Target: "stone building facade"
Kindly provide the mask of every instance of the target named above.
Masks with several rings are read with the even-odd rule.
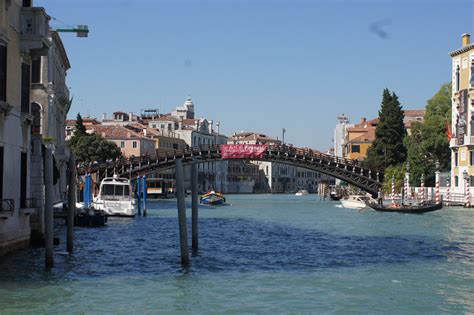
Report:
[[[47,55],[51,45],[49,30],[49,17],[43,8],[33,7],[31,3],[18,0],[0,1],[0,201],[0,255],[28,245],[30,237],[30,215],[35,211],[31,196],[30,182],[31,170],[31,131],[33,123],[33,118],[30,101],[32,66],[32,61],[36,58]]]

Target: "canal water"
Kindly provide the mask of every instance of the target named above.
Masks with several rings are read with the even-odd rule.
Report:
[[[381,213],[338,208],[336,202],[321,201],[314,195],[299,197],[287,195],[228,195],[227,200],[233,205],[216,208],[200,207],[200,250],[191,257],[192,265],[189,269],[181,269],[176,204],[173,200],[150,202],[148,218],[110,219],[105,228],[76,228],[75,254],[71,257],[65,253],[65,227],[59,224],[56,231],[62,242],[55,250],[55,268],[51,271],[44,271],[44,253],[42,249],[29,249],[0,259],[0,314],[29,313],[33,314],[76,313],[96,314],[107,313],[169,313],[173,314],[202,313],[293,313],[369,313],[402,314],[474,313],[474,210],[456,208],[420,215]]]

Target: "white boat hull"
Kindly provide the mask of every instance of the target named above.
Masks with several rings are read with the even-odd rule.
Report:
[[[107,215],[112,216],[125,216],[132,217],[136,215],[137,211],[136,207],[134,203],[129,201],[120,201],[98,200],[93,201],[93,206],[95,209],[104,211]]]
[[[343,208],[356,209],[362,209],[367,208],[366,204],[358,201],[350,200],[343,200],[341,199],[340,201]]]

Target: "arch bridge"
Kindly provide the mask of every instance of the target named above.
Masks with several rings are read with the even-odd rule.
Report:
[[[359,161],[346,159],[310,150],[278,145],[265,145],[265,151],[257,157],[228,158],[222,155],[222,145],[200,145],[202,146],[152,155],[119,159],[103,163],[94,163],[78,166],[78,176],[87,173],[98,173],[99,179],[116,174],[122,177],[134,178],[138,175],[144,175],[163,171],[174,168],[177,159],[182,159],[183,165],[189,165],[195,162],[199,163],[229,160],[244,160],[274,162],[291,165],[322,173],[347,182],[375,196],[383,183],[384,174],[364,167]]]

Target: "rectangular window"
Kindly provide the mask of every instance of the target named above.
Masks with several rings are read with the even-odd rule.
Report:
[[[7,47],[5,46],[1,46],[0,44],[0,101],[5,101],[6,103],[6,98],[7,78]]]
[[[22,1],[23,7],[31,7],[32,5],[31,0],[24,0]]]
[[[455,176],[455,182],[454,180],[455,184],[455,187],[458,187],[459,185],[459,177],[457,176]]]
[[[455,152],[454,157],[454,162],[455,166],[458,166],[458,152]]]
[[[26,192],[27,186],[27,153],[23,152],[21,152],[21,161],[20,180],[21,184],[20,189],[20,207],[25,209],[26,205],[26,196],[27,190]]]
[[[474,159],[474,151],[469,151],[470,155],[470,165],[473,166],[474,164],[473,165]]]
[[[137,142],[135,141],[133,141],[133,148],[137,148]]]
[[[354,153],[360,153],[360,145],[351,145],[351,152]]]
[[[123,141],[121,141],[120,146],[121,148],[125,148],[125,142]]]
[[[30,113],[30,65],[23,63],[22,62],[22,66],[21,71],[22,71],[21,84],[21,112],[24,113]]]
[[[32,60],[31,73],[31,83],[41,83],[41,56],[37,57],[36,57]]]

